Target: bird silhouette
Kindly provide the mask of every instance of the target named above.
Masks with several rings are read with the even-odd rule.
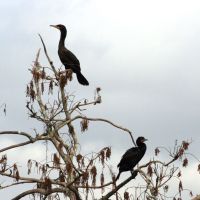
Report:
[[[65,47],[65,39],[67,34],[67,30],[65,26],[61,24],[57,24],[59,25],[50,25],[50,26],[55,28],[59,30],[60,30],[60,38],[58,48],[58,54],[60,59],[62,63],[65,67],[65,69],[71,69],[76,75],[79,83],[83,85],[89,85],[89,83],[86,78],[85,78],[81,72],[80,63],[76,56],[69,50]]]
[[[143,137],[138,137],[136,141],[137,147],[135,147],[128,149],[122,157],[118,165],[116,166],[119,168],[119,172],[116,178],[116,180],[118,180],[120,176],[121,173],[127,171],[131,171],[132,174],[133,172],[133,168],[137,165],[144,155],[146,151],[146,144],[144,142],[148,140]]]

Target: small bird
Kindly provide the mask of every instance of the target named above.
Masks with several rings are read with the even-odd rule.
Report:
[[[128,149],[122,157],[121,160],[117,166],[119,168],[119,172],[116,178],[116,180],[118,180],[120,176],[121,173],[125,171],[131,171],[131,175],[133,172],[133,168],[137,165],[144,155],[146,151],[146,144],[144,142],[148,140],[143,137],[138,137],[136,141],[137,147],[135,147]]]
[[[65,69],[70,69],[75,73],[76,73],[77,78],[79,83],[83,85],[89,85],[89,83],[86,78],[82,75],[80,65],[80,63],[76,56],[69,50],[65,47],[65,39],[67,34],[67,30],[65,26],[61,24],[57,24],[59,25],[49,25],[52,27],[56,28],[60,30],[60,39],[58,47],[58,54],[60,59],[62,63],[65,67]]]

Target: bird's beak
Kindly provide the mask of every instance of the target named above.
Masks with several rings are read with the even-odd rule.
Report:
[[[144,141],[144,142],[149,140],[145,138]]]
[[[57,25],[50,25],[50,27],[55,27],[53,28],[59,29]]]

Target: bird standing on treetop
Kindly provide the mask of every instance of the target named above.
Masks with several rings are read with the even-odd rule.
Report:
[[[77,78],[79,83],[83,85],[89,85],[89,83],[86,78],[82,75],[80,66],[80,62],[79,61],[73,53],[66,48],[64,42],[65,44],[65,39],[67,34],[67,30],[65,26],[60,24],[58,25],[49,25],[52,27],[56,28],[60,30],[60,39],[58,47],[58,54],[60,59],[62,63],[65,67],[65,69],[70,69],[75,73],[76,73]]]
[[[132,174],[133,172],[133,168],[137,165],[144,155],[146,151],[146,144],[144,142],[148,140],[143,137],[138,137],[136,141],[137,147],[130,148],[130,149],[126,151],[124,155],[122,157],[120,163],[116,166],[119,168],[119,172],[117,176],[116,180],[119,179],[121,173],[125,171],[131,171]]]

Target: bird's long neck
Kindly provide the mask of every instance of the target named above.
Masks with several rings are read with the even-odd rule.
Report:
[[[65,46],[65,40],[67,32],[64,30],[62,30],[60,35],[59,48],[61,48]]]

